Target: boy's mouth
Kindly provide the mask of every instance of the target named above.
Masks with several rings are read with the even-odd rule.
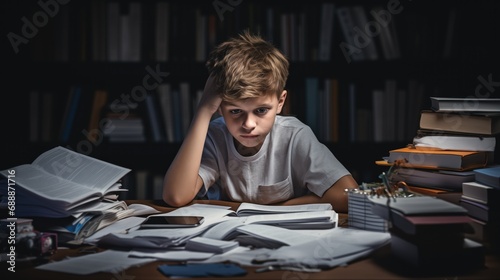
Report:
[[[258,137],[258,135],[250,135],[246,134],[248,135],[239,135],[243,138],[248,138],[249,139]]]

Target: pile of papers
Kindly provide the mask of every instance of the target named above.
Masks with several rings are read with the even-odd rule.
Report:
[[[359,229],[376,231],[383,232],[388,232],[388,222],[379,216],[373,213],[372,208],[372,204],[368,198],[370,194],[366,193],[361,189],[354,189],[348,192],[348,223],[350,228],[355,228]]]
[[[121,178],[131,171],[131,170],[58,146],[43,153],[30,164],[25,164],[0,171],[1,175],[8,179],[8,184],[2,184],[0,188],[1,203],[5,205],[10,203],[9,193],[15,190],[16,208],[14,212],[17,217],[24,217],[35,218],[40,221],[38,231],[58,231],[58,242],[63,243],[80,243],[98,231],[124,218],[139,215],[157,213],[158,211],[148,206],[130,208],[125,202],[119,200],[119,194],[128,191],[121,186]]]
[[[156,215],[168,215],[203,216],[206,220],[199,226],[187,228],[163,228],[145,229],[137,225],[125,231],[121,228],[102,236],[97,240],[96,245],[108,248],[119,248],[121,253],[134,260],[148,260],[183,261],[189,264],[200,263],[215,263],[230,262],[245,266],[259,266],[267,268],[291,269],[301,271],[314,271],[343,265],[364,256],[385,245],[390,241],[390,234],[386,232],[377,232],[337,227],[338,216],[335,211],[322,208],[307,208],[313,205],[286,206],[287,212],[280,206],[263,206],[263,214],[257,214],[261,205],[249,204],[242,204],[242,208],[234,211],[228,207],[204,204],[193,204],[170,212]],[[46,264],[38,268],[57,271],[60,264]],[[240,216],[244,208],[255,210],[253,215]],[[319,229],[316,225],[311,225],[311,220],[330,225]],[[110,230],[120,224],[118,222],[105,229]],[[279,226],[284,223],[286,225],[295,224],[292,228]]]
[[[37,217],[60,218],[68,217],[77,212],[81,212],[97,206],[102,201],[116,201],[119,194],[128,190],[122,188],[121,179],[132,170],[102,161],[60,146],[43,153],[30,164],[24,164],[0,171],[0,174],[9,179],[9,184],[16,190],[16,217]],[[8,186],[1,186],[0,193],[3,203],[7,203],[8,193]]]

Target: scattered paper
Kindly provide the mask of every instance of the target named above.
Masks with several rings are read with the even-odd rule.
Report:
[[[102,252],[67,259],[56,262],[46,263],[35,268],[39,269],[82,275],[86,275],[99,272],[105,272],[116,273],[133,266],[137,266],[156,261],[154,258],[129,258],[129,252],[112,250],[107,250]]]

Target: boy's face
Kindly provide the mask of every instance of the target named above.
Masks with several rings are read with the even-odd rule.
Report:
[[[236,145],[241,145],[247,148],[254,148],[259,149],[272,128],[275,121],[275,116],[281,112],[283,105],[285,101],[287,92],[283,91],[278,99],[275,94],[270,94],[260,97],[252,98],[230,102],[223,101],[220,106],[220,113],[223,117],[226,123],[228,130],[236,141]]]

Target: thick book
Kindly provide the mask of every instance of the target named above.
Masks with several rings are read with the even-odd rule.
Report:
[[[496,137],[491,136],[467,135],[436,133],[426,134],[421,133],[413,138],[413,145],[416,149],[429,150],[456,150],[479,151],[485,151],[494,152],[496,145]]]
[[[406,168],[400,168],[392,175],[393,180],[398,181],[403,181],[411,186],[429,188],[450,191],[460,191],[464,182],[475,181],[475,174],[471,171],[457,171],[437,170]]]
[[[460,201],[460,206],[467,210],[467,214],[471,217],[488,223],[497,221],[500,217],[500,213],[498,210],[498,206],[494,205],[492,206],[462,197]]]
[[[116,199],[118,194],[127,190],[122,188],[120,180],[131,170],[58,146],[43,153],[30,164],[24,164],[0,171],[9,181],[9,187],[5,186],[0,189],[0,193],[3,197],[7,197],[7,193],[15,186],[16,198],[16,215],[55,217],[62,217],[69,216],[78,209],[103,200],[109,196]]]
[[[472,171],[475,173],[475,178],[477,182],[496,188],[496,189],[500,189],[500,165],[494,165],[496,166],[491,166],[483,168],[479,168]]]
[[[500,190],[484,184],[477,182],[465,182],[462,186],[462,197],[466,199],[471,200],[488,205],[498,205],[500,202]]]
[[[375,197],[369,197],[369,199],[372,203],[372,209],[374,213],[384,218],[388,217],[388,210],[397,211],[406,216],[433,216],[463,215],[467,214],[467,210],[460,206],[446,201],[428,196],[404,197],[391,198],[383,197]]]
[[[476,219],[472,218],[473,223],[472,221],[471,225],[474,231],[470,233],[466,233],[465,236],[467,238],[481,243],[488,249],[496,250],[498,253],[500,249],[500,241],[498,237],[500,233],[500,227],[498,226],[498,222],[494,223],[489,223]]]
[[[471,222],[466,210],[461,206],[436,198],[425,196],[419,196],[415,197],[399,197],[395,198],[379,197],[371,197],[369,198],[372,203],[372,209],[373,213],[390,222],[393,227],[409,235],[424,235],[442,233],[463,233],[469,230],[467,225]]]
[[[411,168],[436,169],[441,169],[462,171],[485,167],[491,161],[492,153],[483,151],[469,151],[447,150],[422,150],[409,147],[404,147],[402,148],[396,149],[389,151],[388,163],[392,164],[399,160],[403,160],[404,162],[402,166]]]
[[[447,201],[455,204],[459,204],[459,202],[462,196],[462,194],[461,190],[447,190],[424,187],[408,186],[408,190],[413,193],[420,195],[425,195],[433,197]]]
[[[500,113],[500,98],[476,98],[468,97],[464,98],[434,97],[430,97],[431,101],[431,109],[437,112],[483,112],[488,113],[495,112]]]
[[[496,113],[486,114],[488,113],[480,114],[472,114],[448,112],[437,112],[428,110],[421,111],[419,124],[421,129],[462,133],[475,134],[487,136],[490,135],[495,135],[500,133],[500,114]]]
[[[472,221],[470,217],[466,215],[450,215],[436,216],[432,215],[428,216],[427,215],[419,216],[406,216],[397,211],[392,211],[388,218],[392,225],[405,233],[411,235],[431,235],[435,236],[441,234],[449,235],[470,232],[469,225]]]

